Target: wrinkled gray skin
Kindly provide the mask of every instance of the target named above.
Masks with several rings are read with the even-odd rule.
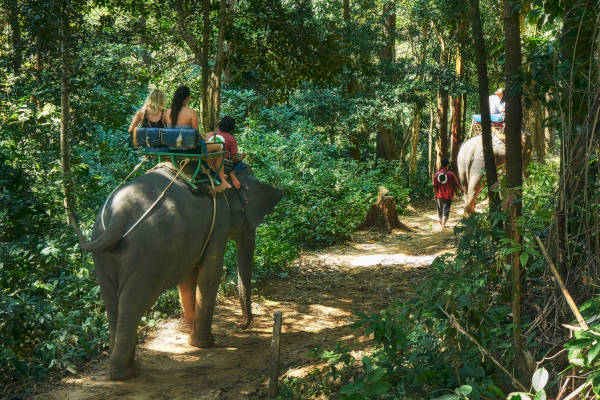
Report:
[[[460,183],[465,193],[465,214],[474,212],[476,198],[483,186],[482,181],[485,173],[485,169],[482,142],[482,135],[471,138],[465,142],[460,149],[457,159],[457,165]],[[506,162],[506,158],[505,145],[496,136],[492,135],[493,148],[496,167],[501,167],[499,174],[504,173],[504,166]],[[532,157],[532,143],[531,136],[528,132],[522,131],[523,158],[523,170],[526,177],[529,175],[526,171]]]
[[[99,211],[92,235],[92,241],[88,243],[71,218],[83,250],[93,253],[96,273],[108,314],[110,337],[110,378],[117,380],[126,380],[138,375],[134,359],[138,325],[142,316],[156,301],[161,293],[178,284],[184,314],[182,320],[190,332],[188,344],[198,347],[209,347],[215,345],[211,327],[215,303],[222,274],[224,254],[228,237],[235,239],[237,246],[241,304],[244,312],[243,329],[247,328],[252,320],[250,299],[252,268],[256,227],[281,199],[283,192],[259,182],[248,168],[237,175],[242,185],[240,190],[228,190],[226,194],[217,196],[214,228],[209,238],[213,215],[213,198],[209,196],[196,196],[175,180],[165,195],[145,218],[126,237],[122,237],[152,205],[173,179],[166,170],[157,170],[139,177],[116,191],[107,204],[104,216],[106,231],[103,230]]]

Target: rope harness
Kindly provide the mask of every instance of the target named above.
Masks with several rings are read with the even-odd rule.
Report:
[[[173,183],[180,175],[185,167],[191,160],[188,158],[180,163],[180,167],[171,181],[156,200],[121,238],[125,238],[147,215],[158,203],[164,196],[166,192]],[[101,221],[103,230],[106,230],[104,219],[104,214],[106,206],[111,197],[141,166],[147,159],[145,156],[142,160],[133,170],[111,193],[108,197],[103,206],[101,214]],[[210,230],[208,236],[201,253],[198,262],[202,256],[207,246],[213,231],[216,218],[216,196],[213,196],[213,216]],[[203,171],[209,177],[212,189],[215,190],[213,178],[203,165],[202,167]]]
[[[101,221],[103,230],[107,230],[106,229],[104,221],[104,214],[106,206],[108,202],[116,190],[122,186],[141,166],[147,159],[146,157],[143,157],[142,161],[138,164],[128,176],[111,192],[104,204],[102,210],[101,217]]]

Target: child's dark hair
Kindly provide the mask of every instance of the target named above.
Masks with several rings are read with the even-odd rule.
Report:
[[[444,167],[448,166],[449,165],[449,161],[448,158],[442,158],[441,161],[441,166]]]
[[[236,126],[234,117],[228,116],[224,116],[219,123],[219,130],[222,132],[230,132],[235,129]]]

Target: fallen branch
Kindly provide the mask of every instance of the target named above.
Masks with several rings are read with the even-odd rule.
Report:
[[[585,330],[589,329],[587,324],[579,311],[577,306],[566,288],[547,251],[545,247],[538,236],[536,239],[549,266],[568,304],[575,316],[581,327]]]
[[[493,361],[505,374],[509,376],[513,384],[521,390],[525,392],[529,392],[513,375],[500,364],[488,351],[459,324],[454,316],[449,314],[442,308],[438,306],[438,307],[450,320],[456,329],[472,341],[480,350],[483,353]]]
[[[570,394],[566,397],[565,396],[564,400],[571,400],[575,398],[583,389],[592,383],[591,379],[588,383],[585,383],[576,389]]]
[[[556,399],[559,400],[564,392],[571,378],[569,377],[568,376],[564,383],[560,389]]]

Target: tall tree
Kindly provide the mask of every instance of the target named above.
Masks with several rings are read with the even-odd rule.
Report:
[[[61,123],[60,138],[61,160],[64,200],[64,205],[67,213],[75,212],[75,204],[70,162],[70,149],[69,145],[70,127],[70,98],[69,100],[71,58],[70,54],[71,26],[70,16],[71,12],[71,0],[64,0],[61,18],[62,18],[61,31],[61,43],[60,47],[61,53],[62,70],[61,81]]]
[[[201,72],[201,124],[205,137],[210,132],[209,113],[209,95],[208,91],[209,85],[209,62],[210,26],[210,0],[203,0],[203,32],[202,49]]]
[[[451,155],[452,159],[451,168],[452,172],[458,176],[457,158],[460,147],[462,143],[462,95],[460,94],[452,98],[452,124],[451,147]],[[464,19],[459,23],[458,36],[458,42],[456,56],[456,71],[457,75],[460,79],[464,79],[464,64],[465,42],[467,23],[466,19]]]
[[[512,2],[508,0],[504,0],[504,10],[503,14],[505,35],[505,54],[506,58],[505,65],[506,86],[505,95],[506,103],[505,112],[506,162],[506,184],[510,193],[509,198],[510,212],[505,226],[507,237],[519,243],[519,235],[516,224],[516,219],[521,213],[521,201],[510,201],[517,196],[522,185],[522,138],[521,129],[522,115],[521,88],[519,82],[519,68],[522,64],[521,59],[521,45],[519,13],[514,10]],[[521,274],[519,252],[514,252],[509,255],[512,273],[512,304],[513,322],[515,326],[513,333],[513,339],[515,350],[515,369],[520,372],[520,380],[524,379],[524,370],[523,347],[521,339],[521,310],[520,306],[521,290]]]
[[[438,91],[437,106],[437,124],[438,136],[436,142],[436,170],[441,169],[441,158],[448,158],[448,109],[449,105],[448,90],[442,86],[440,81],[440,86]],[[431,22],[437,34],[438,40],[440,44],[440,64],[445,67],[449,61],[448,43],[443,31],[435,22]]]
[[[418,145],[421,121],[421,107],[416,103],[414,107],[413,119],[411,125],[411,139],[410,143],[411,147],[409,169],[409,174],[413,175],[417,173],[417,161]],[[421,50],[413,49],[413,53],[415,53],[418,65],[423,65],[426,55],[428,45],[429,27],[429,22],[424,20],[421,24]],[[418,79],[422,81],[424,77],[421,73]]]
[[[382,79],[385,81],[389,80],[389,74],[385,72],[389,70],[387,63],[393,64],[395,60],[395,48],[396,42],[395,38],[396,22],[395,0],[388,0],[383,7],[383,45],[380,54],[380,60],[382,64]],[[394,120],[386,119],[379,124],[378,134],[378,143],[380,143],[384,154],[379,154],[385,157],[389,161],[397,160],[394,132]]]
[[[219,23],[218,27],[217,48],[216,58],[213,69],[210,74],[210,82],[209,95],[210,101],[208,126],[210,131],[214,131],[218,126],[220,115],[220,103],[222,75],[223,69],[224,49],[225,24],[227,13],[227,0],[220,0]]]
[[[469,0],[471,25],[473,31],[479,87],[479,98],[481,113],[482,138],[484,162],[490,203],[490,212],[494,212],[500,203],[498,193],[492,190],[493,185],[498,181],[497,171],[494,158],[491,128],[491,118],[489,102],[489,91],[488,74],[486,60],[485,45],[481,20],[480,7],[479,0]]]
[[[206,133],[212,131],[218,124],[220,105],[221,84],[224,58],[224,41],[227,0],[220,0],[220,7],[217,40],[217,50],[216,59],[212,71],[209,64],[210,52],[210,34],[211,30],[210,19],[210,0],[202,0],[202,46],[198,47],[198,41],[191,32],[187,22],[189,15],[186,4],[183,0],[176,0],[174,4],[177,15],[177,27],[181,37],[188,46],[194,55],[194,62],[201,67],[201,110],[200,114],[202,130]]]
[[[13,73],[18,74],[20,70],[22,62],[21,35],[21,24],[19,17],[20,12],[18,2],[17,0],[8,0],[8,22],[11,32],[11,49]]]
[[[346,46],[350,46],[350,42],[349,38],[350,34],[350,4],[349,0],[343,0],[343,17],[345,25],[344,36],[344,41]],[[358,140],[357,133],[350,129],[349,135],[351,147],[351,153],[352,157],[355,161],[360,162],[360,152]],[[347,92],[349,96],[354,90],[354,74],[352,68],[349,68],[349,74],[347,84]]]

